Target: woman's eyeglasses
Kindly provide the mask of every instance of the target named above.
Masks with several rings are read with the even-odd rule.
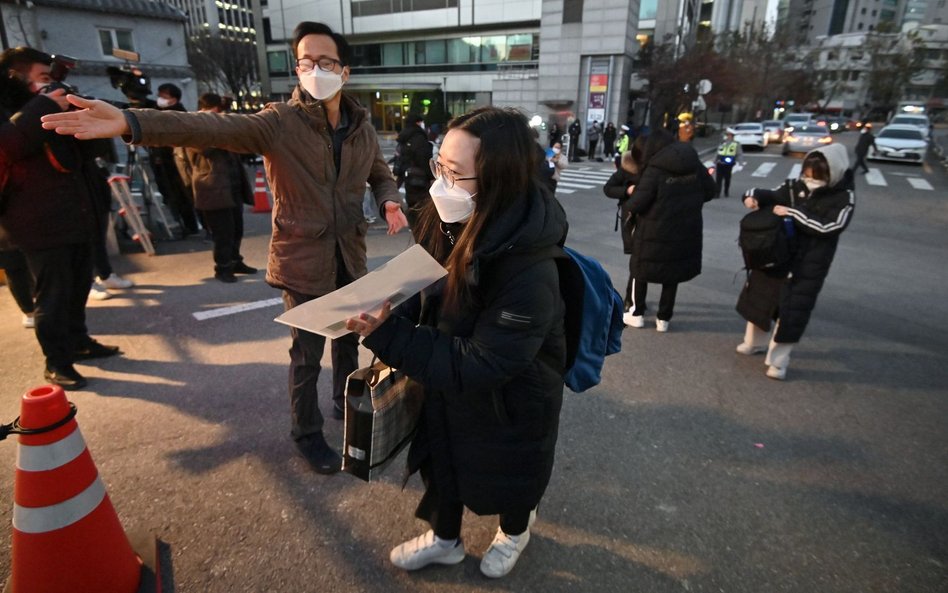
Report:
[[[431,159],[429,162],[432,173],[436,179],[443,179],[446,187],[449,189],[453,188],[457,181],[472,180],[478,179],[474,176],[466,177],[460,177],[458,173],[446,167],[434,159]]]

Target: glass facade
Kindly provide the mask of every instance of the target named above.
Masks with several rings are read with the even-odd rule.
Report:
[[[497,64],[511,62],[537,62],[539,54],[539,35],[534,33],[519,33],[503,35],[466,37],[390,43],[354,45],[352,71],[362,74],[403,72],[406,67],[412,67],[413,71],[464,71],[497,70]]]
[[[362,17],[407,12],[453,8],[458,7],[458,0],[351,0],[352,17]]]

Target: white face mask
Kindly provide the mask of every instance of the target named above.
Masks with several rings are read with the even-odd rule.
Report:
[[[158,107],[161,108],[167,108],[171,106],[171,100],[163,97],[158,97],[156,101]]]
[[[469,219],[473,213],[475,208],[474,195],[456,185],[452,188],[447,188],[443,178],[436,178],[430,187],[429,192],[441,220],[447,223],[463,222]]]
[[[306,72],[300,73],[300,82],[303,87],[313,98],[323,101],[330,99],[336,95],[343,86],[342,75],[334,72],[326,72],[315,66],[310,72]]]
[[[557,155],[561,153],[561,149],[556,147],[554,147],[553,146],[552,151],[555,155]]]
[[[813,191],[818,188],[826,186],[826,182],[809,177],[801,176],[800,180],[805,184],[809,191]]]

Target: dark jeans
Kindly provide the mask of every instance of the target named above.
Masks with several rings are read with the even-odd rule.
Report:
[[[291,328],[292,343],[290,348],[289,387],[292,426],[290,435],[296,440],[321,431],[325,420],[319,409],[317,386],[321,367],[320,363],[324,350],[326,337],[295,328]],[[344,409],[345,386],[348,375],[358,369],[358,335],[353,332],[332,341],[331,349],[332,371],[332,397],[334,405]],[[284,288],[283,295],[285,311],[318,297],[311,295],[305,295]],[[346,269],[337,247],[337,288],[347,285],[353,280]]]
[[[435,535],[442,539],[451,540],[460,537],[464,506],[460,501],[439,491],[435,480],[431,480],[429,474],[431,470],[429,464],[422,464],[422,477],[426,488],[415,515],[420,518],[427,519],[430,523]],[[511,512],[500,515],[500,527],[507,535],[519,535],[528,530],[530,510],[519,512]]]
[[[868,173],[869,169],[865,161],[866,156],[865,154],[861,155],[857,154],[856,157],[856,161],[852,168],[853,172],[854,171],[861,167],[864,173]]]
[[[108,278],[113,272],[109,259],[107,249],[106,240],[109,222],[109,213],[107,210],[98,217],[98,232],[93,241],[92,247],[93,269],[96,276],[103,279]]]
[[[589,150],[588,155],[590,159],[594,158],[596,154],[596,149],[598,144],[598,140],[589,140],[589,147],[588,145]]]
[[[215,273],[232,272],[235,265],[243,261],[240,251],[243,232],[243,206],[236,206],[231,208],[208,210],[200,210],[203,223],[210,232],[213,242],[213,257],[215,264]]]
[[[658,311],[656,316],[659,320],[668,321],[672,318],[677,293],[678,283],[667,283],[662,285],[662,290],[659,302]],[[632,299],[633,315],[638,316],[643,315],[646,309],[647,283],[632,279]]]
[[[722,184],[723,184],[724,195],[727,197],[729,193],[733,165],[723,165],[719,163],[716,166],[716,197],[721,198]]]
[[[569,135],[570,141],[568,152],[568,161],[572,162],[573,161],[577,160],[576,151],[577,146],[578,142],[578,136]]]
[[[73,363],[73,352],[84,345],[89,339],[85,321],[85,307],[91,285],[92,271],[91,244],[74,244],[51,249],[23,252],[35,281],[35,327],[37,339],[43,351],[48,369],[61,369]]]
[[[32,314],[34,310],[33,295],[33,280],[28,268],[25,256],[18,250],[13,249],[0,251],[0,268],[4,269],[6,275],[8,287],[19,309],[25,314]]]

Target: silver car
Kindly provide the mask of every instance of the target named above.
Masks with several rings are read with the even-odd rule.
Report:
[[[784,123],[780,120],[766,120],[761,122],[768,137],[768,142],[778,143],[782,142],[784,133]]]
[[[872,160],[888,160],[892,161],[922,163],[928,150],[928,143],[925,135],[917,126],[910,124],[892,124],[883,128],[876,137],[874,141],[875,146],[870,148],[866,158]]]
[[[785,136],[782,153],[786,155],[797,152],[804,153],[819,147],[828,145],[833,142],[829,129],[825,126],[806,124],[796,127]]]

